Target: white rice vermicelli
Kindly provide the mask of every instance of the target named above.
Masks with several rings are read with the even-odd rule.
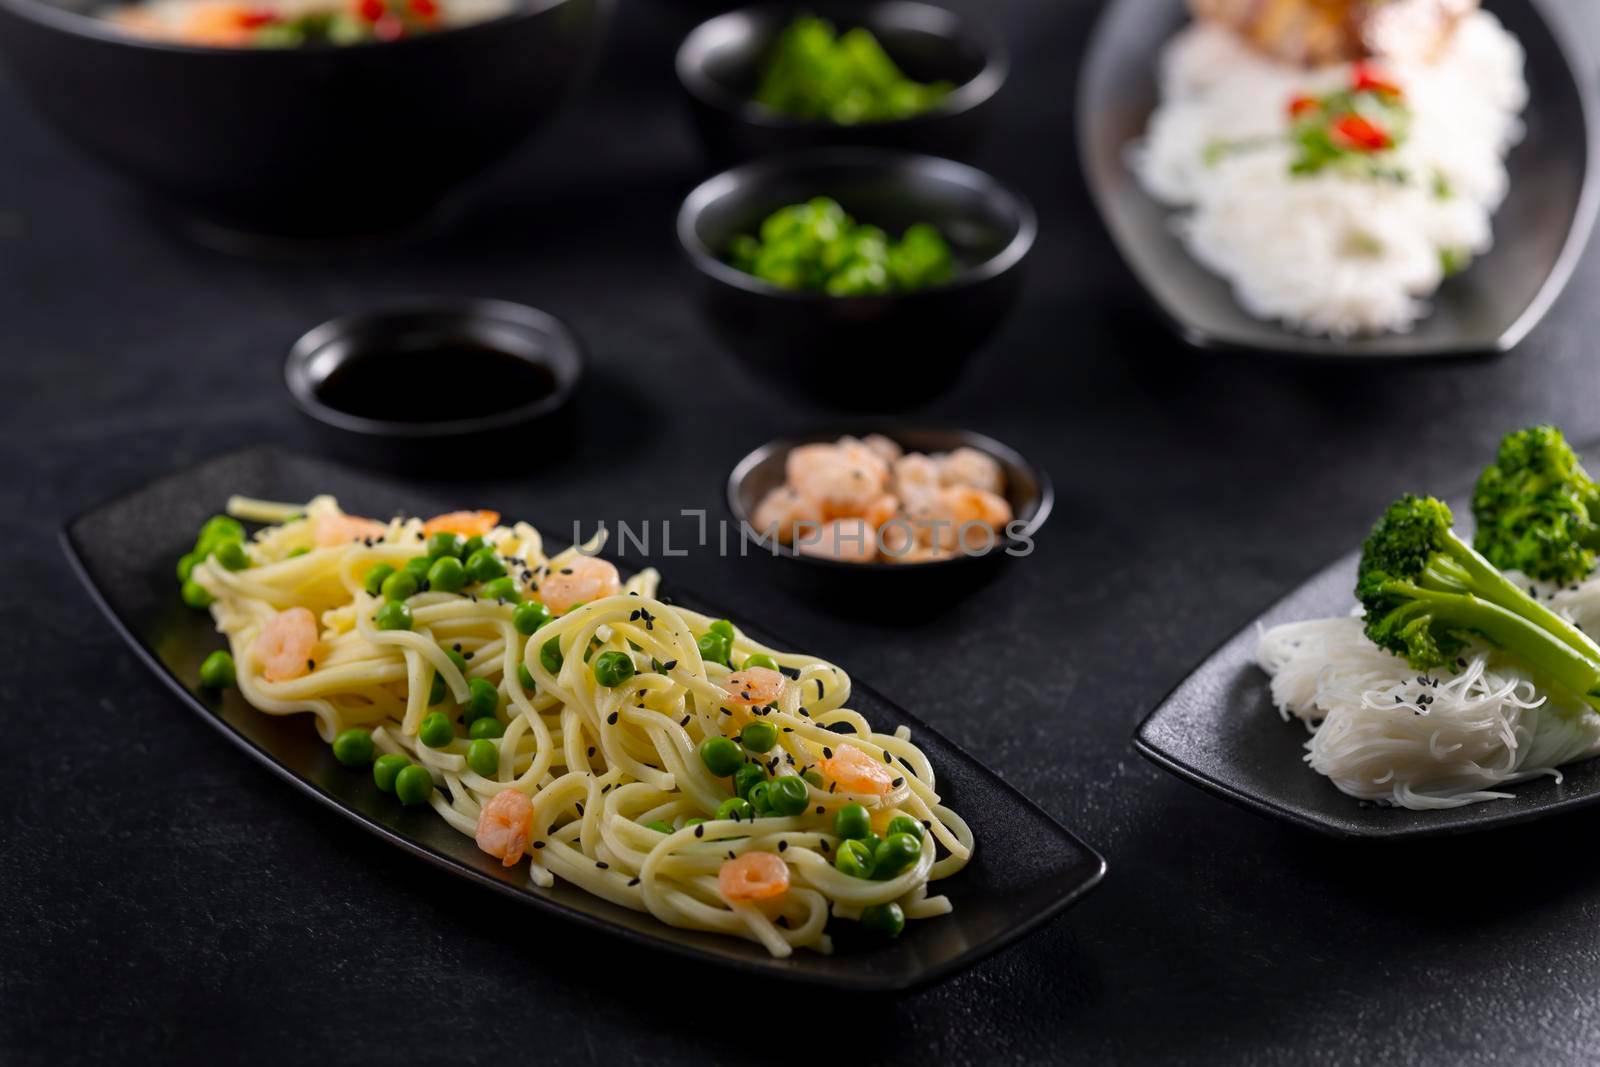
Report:
[[[1321,95],[1349,84],[1350,65],[1307,70],[1265,58],[1224,28],[1202,23],[1186,28],[1165,51],[1160,74],[1163,101],[1133,157],[1134,169],[1150,194],[1184,212],[1174,223],[1193,256],[1230,282],[1246,311],[1305,331],[1342,336],[1407,330],[1429,311],[1426,301],[1446,278],[1441,252],[1460,258],[1482,254],[1492,243],[1490,217],[1507,193],[1503,156],[1521,135],[1520,112],[1527,100],[1521,47],[1490,13],[1478,12],[1464,20],[1447,46],[1432,62],[1384,62],[1382,73],[1402,87],[1411,116],[1406,138],[1382,160],[1405,175],[1404,181],[1360,177],[1332,169],[1310,176],[1293,176],[1287,104],[1295,95]],[[1209,151],[1221,143],[1254,146],[1219,154]]]

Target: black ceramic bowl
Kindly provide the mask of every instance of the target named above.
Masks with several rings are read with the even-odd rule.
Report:
[[[964,554],[925,563],[846,563],[812,556],[766,541],[750,543],[749,554],[766,557],[784,585],[849,607],[852,612],[869,610],[872,604],[889,605],[894,612],[914,610],[962,595],[993,576],[997,567],[1007,559],[1030,556],[1038,533],[1054,507],[1054,489],[1046,472],[1003,443],[971,430],[873,424],[861,423],[768,442],[746,455],[730,472],[726,486],[726,503],[734,519],[751,539],[757,534],[750,520],[764,495],[785,483],[785,466],[789,453],[800,445],[834,441],[847,434],[859,437],[874,433],[890,438],[908,452],[941,453],[969,446],[997,460],[1005,476],[1005,496],[1015,516],[1013,528],[990,551],[980,554]]]
[[[578,387],[584,361],[581,343],[560,320],[534,308],[498,300],[426,300],[340,317],[309,330],[293,345],[285,364],[286,384],[295,403],[318,427],[331,451],[362,463],[420,473],[496,473],[525,453],[529,426],[538,421],[545,436]],[[460,391],[452,393],[437,383],[448,380]]]
[[[892,147],[955,158],[968,158],[990,129],[993,99],[1005,80],[1009,62],[1003,43],[985,27],[940,7],[904,0],[870,3],[829,2],[745,7],[713,18],[696,28],[681,45],[676,62],[679,79],[689,97],[696,125],[713,160],[724,164],[779,152],[831,145]],[[752,102],[762,66],[781,32],[796,15],[807,12],[826,16],[842,29],[867,27],[909,77],[922,82],[945,80],[957,86],[941,106],[907,119],[852,125],[788,118]]]
[[[1032,206],[990,176],[970,166],[938,158],[871,149],[829,149],[760,161],[716,175],[695,189],[679,209],[678,239],[701,276],[704,303],[718,337],[736,356],[772,380],[838,407],[889,410],[915,405],[951,386],[969,357],[990,336],[1014,301],[1021,283],[1021,265],[1033,243],[1037,228]],[[878,225],[896,237],[914,222],[937,225],[951,245],[958,263],[956,276],[944,285],[912,293],[851,297],[785,290],[735,268],[721,259],[734,235],[754,232],[773,210],[818,196],[833,197],[857,220]]]
[[[521,0],[505,17],[394,42],[291,49],[238,49],[183,46],[141,39],[89,14],[97,0],[0,0],[0,46],[20,87],[63,134],[109,166],[212,225],[249,234],[318,238],[359,236],[396,230],[420,219],[451,189],[504,156],[552,115],[578,80],[615,0]]]

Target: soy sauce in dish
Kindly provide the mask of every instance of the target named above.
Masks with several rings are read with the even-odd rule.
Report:
[[[325,405],[353,416],[391,422],[444,422],[491,416],[538,402],[554,393],[558,383],[550,367],[467,338],[446,338],[424,345],[349,352],[315,387],[316,397]]]

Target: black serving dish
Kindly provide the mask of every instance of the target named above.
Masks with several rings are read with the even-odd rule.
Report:
[[[615,0],[520,0],[509,15],[396,42],[281,49],[195,47],[141,39],[89,14],[96,0],[0,0],[0,45],[18,85],[61,133],[104,163],[202,222],[206,235],[223,242],[238,234],[306,239],[345,239],[403,230],[426,216],[448,192],[503,157],[552,116],[582,75]]]
[[[443,299],[418,301],[340,317],[311,329],[294,344],[285,362],[285,384],[298,407],[317,426],[331,451],[366,464],[429,474],[459,467],[465,446],[491,467],[498,456],[513,464],[522,453],[514,447],[528,426],[561,417],[581,378],[584,360],[581,342],[558,318],[533,308],[505,301]],[[431,377],[441,367],[450,368],[446,379]],[[431,380],[441,384],[418,390],[416,383]]]
[[[902,615],[953,601],[992,578],[1003,562],[1031,554],[1038,533],[1054,507],[1054,489],[1047,473],[1005,444],[972,430],[870,425],[862,423],[769,442],[747,454],[731,471],[726,482],[726,502],[751,554],[770,560],[779,580],[799,594],[849,606],[851,613],[867,611],[874,602]],[[785,483],[785,466],[789,453],[800,445],[834,441],[847,434],[859,437],[874,433],[888,437],[908,452],[941,453],[969,446],[997,460],[1007,480],[1004,494],[1013,511],[1015,525],[987,551],[920,563],[847,563],[809,555],[760,537],[750,519],[765,494]]]
[[[701,278],[703,303],[719,339],[734,355],[767,379],[836,407],[888,410],[916,405],[947,389],[957,378],[969,356],[989,338],[1013,304],[1020,287],[1023,263],[1036,236],[1036,219],[1030,204],[982,171],[950,160],[876,149],[827,149],[750,163],[710,178],[690,193],[679,211],[678,238]],[[937,225],[951,245],[958,263],[956,276],[947,284],[912,293],[851,297],[785,290],[733,267],[721,259],[734,235],[754,232],[765,217],[779,208],[819,196],[833,197],[857,220],[875,224],[896,236],[915,222]]]
[[[784,3],[746,7],[712,18],[695,29],[682,44],[676,58],[677,74],[690,102],[696,127],[712,159],[721,165],[771,154],[824,146],[884,146],[954,158],[969,158],[990,131],[993,99],[1007,78],[1009,62],[1003,43],[984,25],[937,6],[905,0],[866,3],[826,0],[820,3]],[[827,17],[842,30],[865,26],[909,77],[922,82],[948,81],[956,87],[939,107],[906,119],[851,125],[791,118],[764,108],[752,100],[764,64],[780,33],[797,14],[812,13]]]
[[[1307,732],[1299,720],[1283,721],[1271,702],[1268,677],[1255,663],[1260,629],[1298,620],[1346,615],[1352,607],[1359,552],[1353,552],[1325,568],[1225,641],[1142,722],[1133,741],[1139,752],[1163,768],[1216,795],[1257,812],[1326,835],[1343,838],[1402,840],[1451,835],[1502,827],[1600,803],[1600,758],[1563,766],[1561,783],[1544,777],[1506,787],[1513,797],[1449,809],[1420,811],[1374,805],[1346,795],[1302,761]],[[1470,500],[1463,493],[1449,502],[1457,515],[1470,515]],[[1584,449],[1588,463],[1600,460],[1596,448]]]
[[[206,614],[185,609],[176,596],[173,561],[191,545],[195,528],[232,494],[300,501],[320,492],[334,493],[357,514],[436,513],[471,503],[497,506],[511,515],[515,501],[450,499],[271,449],[250,449],[156,481],[72,520],[64,532],[66,551],[97,602],[137,654],[190,710],[251,758],[303,793],[385,840],[471,883],[639,947],[660,949],[757,975],[853,990],[902,989],[933,982],[971,965],[1060,913],[1100,881],[1105,862],[1069,831],[957,747],[865,685],[854,685],[851,703],[882,730],[905,724],[938,771],[941,795],[968,819],[979,843],[973,861],[941,886],[955,904],[954,914],[913,924],[893,943],[865,944],[843,936],[833,957],[804,952],[776,960],[754,943],[671,927],[558,881],[549,891],[529,886],[524,870],[507,870],[427,809],[405,809],[377,790],[369,776],[338,765],[306,716],[276,717],[256,712],[232,689],[218,695],[199,688],[200,661],[221,643]],[[678,589],[669,589],[674,598],[720,615],[741,616],[700,604]],[[436,915],[440,936],[451,937],[452,918]],[[760,641],[786,645],[749,626]],[[160,717],[162,708],[148,705],[141,712]]]
[[[1432,300],[1433,312],[1409,333],[1343,340],[1306,336],[1251,317],[1237,304],[1227,283],[1194,260],[1171,229],[1172,211],[1143,192],[1128,163],[1129,148],[1142,137],[1157,99],[1157,55],[1188,18],[1183,0],[1113,0],[1102,14],[1081,73],[1077,107],[1080,158],[1098,210],[1121,254],[1159,311],[1185,340],[1198,347],[1328,361],[1419,359],[1492,354],[1513,349],[1541,320],[1566,285],[1591,233],[1600,191],[1595,182],[1595,110],[1591,96],[1593,62],[1560,20],[1561,13],[1533,0],[1490,0],[1485,4],[1520,41],[1525,50],[1530,99],[1525,113],[1526,137],[1508,155],[1509,195],[1493,219],[1495,246],[1460,276],[1448,279]]]

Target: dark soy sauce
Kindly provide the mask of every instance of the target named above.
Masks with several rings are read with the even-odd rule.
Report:
[[[359,349],[348,352],[314,390],[323,404],[354,416],[384,421],[443,422],[491,416],[540,401],[556,391],[557,381],[550,368],[471,339],[446,337],[424,344]]]

